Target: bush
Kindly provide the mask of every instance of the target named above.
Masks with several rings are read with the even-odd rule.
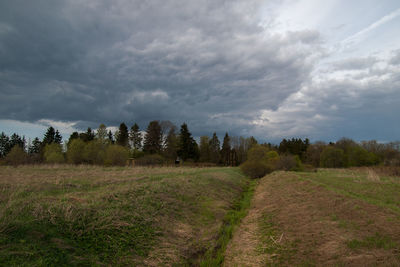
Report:
[[[270,168],[267,163],[261,160],[255,161],[248,160],[241,165],[240,164],[240,168],[244,174],[245,174],[251,178],[260,178],[273,171],[274,170]]]
[[[46,162],[49,163],[64,163],[65,160],[62,152],[62,148],[60,144],[52,143],[53,144],[48,144],[45,146],[44,153],[44,157]]]
[[[25,164],[27,161],[27,156],[26,152],[20,147],[21,146],[15,145],[7,155],[5,159],[5,162],[10,165],[17,166],[23,164]]]
[[[117,145],[109,145],[106,150],[104,164],[107,165],[118,165],[122,166],[126,164],[126,162],[129,157],[129,151],[124,147]]]
[[[165,163],[166,161],[161,155],[157,154],[149,154],[135,160],[135,164],[139,166],[159,165],[161,165]]]
[[[281,156],[277,164],[277,169],[288,171],[301,171],[303,170],[303,166],[300,159],[298,155],[295,155],[287,154]]]
[[[248,151],[248,160],[240,166],[241,170],[247,175],[252,178],[260,178],[273,171],[276,169],[276,166],[279,161],[279,154],[275,151],[269,151],[266,147],[259,145],[255,145]]]
[[[68,146],[67,155],[68,162],[74,164],[79,164],[83,163],[84,157],[83,158],[83,154],[85,147],[85,143],[83,140],[79,139],[74,139],[70,141]]]
[[[106,145],[101,142],[98,140],[93,140],[86,144],[83,151],[83,158],[86,163],[95,164],[102,165],[104,162],[106,151]]]

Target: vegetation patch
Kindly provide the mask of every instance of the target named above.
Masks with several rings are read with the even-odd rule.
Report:
[[[249,209],[256,185],[256,181],[249,181],[247,187],[243,193],[240,199],[234,202],[232,206],[232,209],[228,211],[223,221],[223,225],[219,231],[218,238],[214,247],[208,250],[205,254],[204,258],[201,262],[200,266],[221,266],[224,260],[224,256],[227,245],[231,239],[234,231],[236,227],[240,224],[241,220],[246,216]]]
[[[369,249],[375,248],[388,250],[393,249],[398,247],[398,245],[390,236],[386,236],[379,233],[375,233],[374,235],[370,236],[367,237],[361,240],[355,239],[346,242],[347,246],[352,249],[368,248]]]
[[[137,168],[117,167],[109,168],[90,166],[61,166],[17,167],[0,167],[0,256],[2,264],[14,266],[39,266],[56,264],[62,266],[121,265],[146,265],[146,266],[199,264],[204,253],[224,244],[222,236],[229,235],[220,233],[221,225],[234,224],[237,216],[227,211],[243,205],[236,203],[248,186],[248,179],[236,168]],[[215,236],[221,236],[221,240],[216,240]]]

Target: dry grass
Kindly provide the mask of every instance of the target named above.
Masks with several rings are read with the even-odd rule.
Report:
[[[227,252],[227,266],[276,266],[378,266],[400,266],[400,220],[399,214],[392,204],[398,200],[397,183],[382,177],[378,178],[367,169],[337,170],[329,170],[325,169],[317,173],[302,173],[276,172],[261,179],[253,200],[252,208],[240,228],[234,236]],[[240,253],[241,249],[249,253]]]
[[[25,265],[36,266],[60,264],[75,265],[95,265],[101,262],[105,264],[154,266],[180,264],[196,264],[207,249],[213,247],[224,217],[234,201],[239,198],[248,181],[236,168],[213,168],[165,167],[153,168],[139,167],[135,168],[61,165],[40,166],[0,167],[0,258],[9,265]]]

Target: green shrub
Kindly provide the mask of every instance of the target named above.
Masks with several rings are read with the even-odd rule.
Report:
[[[104,164],[107,165],[118,165],[122,166],[126,164],[127,160],[129,157],[129,151],[124,147],[117,145],[109,145],[106,150]]]
[[[45,146],[44,153],[45,162],[48,163],[64,163],[65,159],[63,154],[61,145],[60,144],[52,143],[53,144],[48,144]]]
[[[78,138],[79,139],[74,139],[69,143],[67,153],[67,158],[69,163],[75,164],[79,164],[83,163],[84,157],[83,158],[83,154],[85,147],[85,142],[82,140]]]
[[[248,160],[241,165],[240,166],[241,171],[251,178],[260,178],[273,171],[274,170],[270,168],[267,163],[261,160],[255,161]]]
[[[5,159],[5,162],[10,165],[17,166],[23,164],[25,164],[27,161],[27,156],[26,152],[20,147],[21,146],[15,145],[7,155]]]
[[[255,145],[248,151],[248,159],[240,167],[243,172],[247,175],[252,178],[259,178],[275,170],[279,161],[279,154],[275,151],[271,151],[267,148],[263,146],[259,145]]]
[[[83,158],[86,163],[95,164],[102,165],[104,162],[106,151],[107,146],[102,142],[98,140],[93,140],[86,144],[83,151]]]

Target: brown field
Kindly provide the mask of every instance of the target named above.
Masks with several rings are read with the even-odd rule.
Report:
[[[368,169],[354,170],[321,170],[315,173],[276,172],[261,179],[255,193],[249,213],[235,233],[226,253],[224,266],[400,266],[400,179],[396,177],[383,177]]]

